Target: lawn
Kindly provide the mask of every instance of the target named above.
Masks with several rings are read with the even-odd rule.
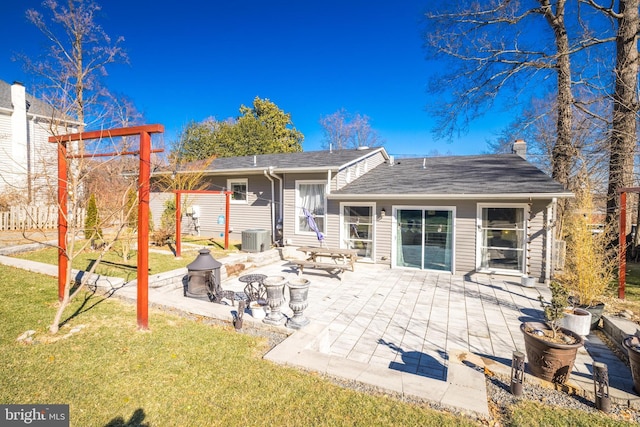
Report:
[[[640,263],[632,262],[627,262],[626,267],[625,300],[618,299],[618,283],[617,279],[607,290],[604,300],[606,304],[605,309],[607,313],[616,314],[625,309],[630,310],[634,313],[633,320],[640,323]]]
[[[235,332],[233,328],[208,324],[204,319],[191,319],[164,311],[150,309],[150,331],[137,331],[135,305],[88,292],[70,306],[59,334],[53,337],[46,332],[56,308],[56,279],[4,266],[0,266],[0,314],[3,320],[0,332],[0,404],[70,404],[71,426],[265,426],[457,426],[487,425],[465,417],[431,409],[425,404],[407,403],[381,393],[372,395],[341,387],[318,375],[276,365],[261,358],[267,348],[266,339]],[[580,425],[584,426],[627,425],[595,414],[555,409],[541,404],[524,402],[505,409],[500,425],[507,426]],[[20,343],[15,339],[29,329],[36,330],[34,343]]]
[[[150,312],[150,333],[136,330],[136,313],[133,305],[87,293],[68,312],[78,314],[68,319],[58,335],[63,336],[75,328],[81,329],[67,338],[55,340],[46,334],[47,325],[53,317],[56,294],[56,279],[0,266],[0,280],[5,284],[0,292],[0,315],[4,322],[0,334],[0,351],[3,359],[0,368],[0,403],[61,403],[70,405],[71,426],[180,426],[239,425],[262,426],[370,425],[441,426],[477,425],[468,419],[428,409],[420,405],[404,403],[383,395],[375,396],[340,387],[318,376],[275,365],[260,358],[266,350],[266,340],[235,332],[231,327],[214,326],[156,310]],[[35,344],[20,344],[15,339],[29,329],[37,330]]]
[[[225,257],[228,253],[237,251],[236,245],[231,245],[229,250],[225,250],[219,242],[208,239],[187,238],[182,240],[186,246],[182,250],[182,257],[178,259],[172,253],[173,248],[168,246],[154,247],[149,253],[149,260],[150,274],[155,274],[172,270],[186,266],[193,261],[198,254],[195,245],[199,248],[205,247],[209,249],[214,258]],[[128,281],[136,278],[137,272],[137,251],[133,250],[129,252],[128,259],[124,261],[122,247],[116,244],[113,249],[106,254],[96,270],[96,274],[122,278]],[[47,248],[19,254],[14,256],[25,259],[57,265],[58,261],[58,250],[54,248]],[[85,250],[77,254],[72,263],[74,269],[88,271],[99,257],[101,251],[95,250]],[[79,248],[83,241],[78,241],[75,246]],[[159,253],[158,249],[165,253]]]

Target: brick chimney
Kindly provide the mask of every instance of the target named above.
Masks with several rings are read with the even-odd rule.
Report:
[[[524,159],[528,158],[527,157],[527,149],[526,142],[522,139],[517,139],[513,142],[512,149],[512,153],[518,155]]]

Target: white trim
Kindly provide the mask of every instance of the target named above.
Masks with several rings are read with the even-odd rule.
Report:
[[[376,199],[380,200],[387,199],[421,200],[429,199],[434,200],[467,200],[472,199],[503,200],[505,201],[517,199],[541,199],[564,198],[571,198],[575,197],[573,193],[502,193],[498,194],[480,193],[469,193],[463,194],[459,193],[451,194],[432,193],[410,194],[399,194],[395,193],[391,194],[339,194],[333,193],[328,197],[333,200],[365,200]]]
[[[234,191],[232,187],[233,184],[245,184],[245,200],[233,200],[233,193],[230,198],[230,204],[249,204],[249,197],[248,178],[228,178],[227,181],[227,189],[230,191]]]
[[[527,241],[526,232],[529,226],[530,204],[526,203],[477,203],[476,224],[476,271],[480,273],[499,274],[503,275],[524,276],[527,268],[527,256],[529,248]],[[481,249],[482,239],[482,210],[485,208],[516,208],[523,209],[523,231],[525,235],[523,239],[523,263],[520,271],[503,269],[482,268],[481,265],[482,254]]]
[[[392,227],[391,250],[391,268],[396,269],[405,269],[416,270],[412,267],[405,267],[397,266],[397,210],[419,210],[426,211],[431,210],[450,211],[452,216],[451,231],[451,236],[452,240],[451,245],[451,270],[449,271],[452,275],[456,270],[456,245],[457,223],[457,206],[444,206],[440,205],[436,206],[412,205],[394,205],[392,208]],[[422,269],[425,271],[436,271],[440,273],[447,272],[442,270]]]
[[[372,249],[371,258],[363,258],[364,261],[369,261],[373,262],[376,258],[376,239],[377,217],[377,206],[375,202],[356,202],[352,203],[348,202],[341,202],[339,206],[339,224],[340,248],[346,248],[348,239],[344,231],[344,216],[343,214],[345,206],[359,206],[371,208],[372,234],[371,238],[372,244]]]

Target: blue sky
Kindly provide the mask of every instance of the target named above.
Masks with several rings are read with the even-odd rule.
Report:
[[[219,119],[237,116],[241,104],[250,105],[256,96],[269,99],[291,115],[294,124],[305,136],[304,151],[321,149],[322,131],[319,119],[340,109],[369,116],[373,128],[379,132],[390,154],[421,156],[437,151],[441,154],[479,154],[487,150],[486,141],[492,139],[512,119],[506,113],[489,111],[483,118],[471,124],[469,132],[451,143],[434,139],[431,132],[434,123],[425,110],[430,101],[426,88],[430,70],[437,65],[426,62],[422,44],[422,13],[428,0],[389,1],[385,0],[330,0],[218,1],[214,0],[171,2],[152,0],[97,0],[103,9],[99,22],[111,37],[122,36],[131,64],[111,66],[107,80],[109,90],[128,96],[145,115],[147,122],[165,124],[165,141],[170,144],[186,124],[213,116]],[[2,1],[0,14],[3,18],[0,34],[5,46],[0,53],[0,79],[10,82],[23,81],[29,90],[30,77],[25,75],[20,64],[10,60],[16,51],[36,56],[46,39],[25,17],[26,8],[41,9],[40,0]]]

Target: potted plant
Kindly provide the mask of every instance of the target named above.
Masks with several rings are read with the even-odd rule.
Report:
[[[623,340],[623,346],[626,348],[629,360],[635,391],[640,394],[640,331],[637,331],[635,335],[630,336]]]
[[[564,271],[556,275],[556,279],[565,285],[569,292],[569,304],[574,308],[579,308],[589,311],[592,315],[590,328],[594,329],[598,324],[604,310],[604,304],[601,299],[605,291],[614,279],[616,258],[614,253],[607,247],[612,238],[612,233],[606,229],[594,230],[593,205],[590,187],[587,183],[575,190],[576,196],[574,209],[572,214],[568,216],[565,227],[566,257]]]
[[[568,295],[567,289],[560,282],[554,281],[550,285],[552,296],[550,303],[545,302],[544,297],[540,297],[541,304],[544,309],[546,323],[538,322],[526,322],[521,325],[521,330],[524,336],[526,353],[530,372],[535,376],[554,383],[564,383],[568,380],[574,364],[578,349],[583,345],[584,341],[582,337],[574,332],[561,327],[561,321],[565,314],[566,303]]]

